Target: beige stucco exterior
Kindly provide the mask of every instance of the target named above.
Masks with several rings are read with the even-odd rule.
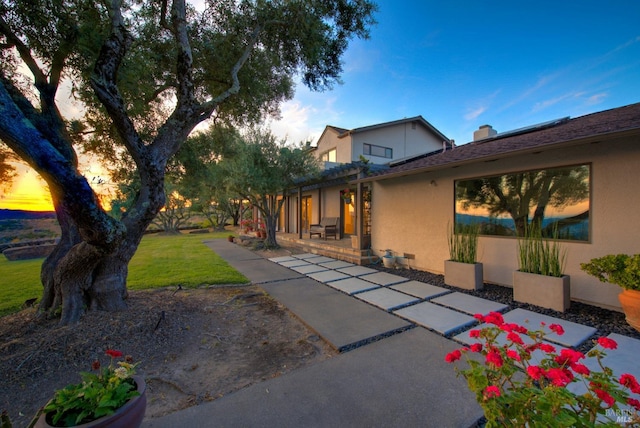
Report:
[[[409,260],[410,267],[443,274],[444,262],[448,258],[447,231],[454,218],[454,180],[559,166],[567,166],[587,163],[591,165],[590,242],[562,242],[567,251],[566,274],[571,275],[571,296],[573,300],[615,309],[621,308],[617,299],[620,287],[602,283],[580,271],[580,263],[611,253],[640,253],[640,193],[637,188],[640,181],[640,137],[636,136],[584,143],[556,149],[546,149],[540,152],[503,156],[488,162],[483,160],[402,177],[381,179],[373,182],[372,225],[372,250],[380,255],[388,247],[400,255],[404,253],[415,254],[415,259]],[[511,287],[513,271],[518,269],[516,238],[482,236],[479,240],[479,261],[483,263],[485,281]]]
[[[370,126],[342,132],[335,127],[327,126],[318,141],[315,152],[316,157],[320,159],[322,155],[333,149],[337,150],[336,162],[343,164],[358,161],[361,156],[376,164],[385,164],[397,160],[435,151],[443,147],[443,141],[448,139],[435,131],[424,119],[418,117],[410,119]],[[364,143],[392,149],[393,156],[389,158],[364,154]]]

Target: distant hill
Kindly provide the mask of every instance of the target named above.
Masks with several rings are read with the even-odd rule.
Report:
[[[41,219],[56,218],[55,212],[51,211],[28,211],[20,210],[0,209],[0,220],[16,219],[19,220],[28,220]]]

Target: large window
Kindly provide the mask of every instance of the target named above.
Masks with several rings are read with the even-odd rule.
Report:
[[[327,162],[336,162],[337,160],[337,151],[335,148],[323,153],[320,157],[320,161]]]
[[[393,150],[390,148],[365,143],[363,146],[363,153],[366,155],[388,158],[390,159],[393,158]]]
[[[528,225],[539,222],[545,235],[549,237],[556,235],[559,239],[589,241],[590,203],[590,165],[583,165],[544,169],[455,181],[455,222],[461,224],[481,223],[481,233],[487,235],[514,236],[522,236]]]

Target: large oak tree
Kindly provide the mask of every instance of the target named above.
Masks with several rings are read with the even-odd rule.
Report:
[[[329,88],[341,76],[341,59],[351,37],[367,37],[375,6],[367,0],[205,0],[206,9],[197,12],[181,0],[0,0],[0,139],[47,181],[63,235],[55,251],[44,261],[41,274],[44,290],[39,313],[52,314],[61,309],[61,324],[77,322],[85,310],[119,310],[125,308],[127,267],[147,227],[165,203],[164,180],[167,161],[177,152],[196,125],[214,116],[238,123],[257,120],[265,114],[276,112],[280,102],[292,96],[294,76],[300,75],[303,83],[315,90]],[[132,205],[119,220],[107,215],[86,179],[78,170],[78,161],[74,143],[82,142],[90,149],[112,159],[128,158],[135,166],[140,185]],[[72,82],[73,93],[85,103],[85,117],[73,125],[62,116],[56,96],[65,79]]]

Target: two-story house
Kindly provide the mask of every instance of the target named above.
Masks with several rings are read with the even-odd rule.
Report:
[[[370,187],[360,185],[348,186],[350,181],[387,168],[391,165],[396,164],[431,153],[451,148],[454,143],[421,116],[404,119],[352,129],[348,129],[331,126],[326,127],[313,150],[318,160],[322,162],[323,172],[320,180],[302,182],[287,195],[287,201],[280,220],[280,230],[294,234],[301,238],[311,239],[309,229],[311,225],[320,223],[324,218],[338,218],[338,231],[336,240],[353,236],[366,238],[353,240],[355,248],[366,248],[369,242],[370,228],[370,215],[372,203]]]

